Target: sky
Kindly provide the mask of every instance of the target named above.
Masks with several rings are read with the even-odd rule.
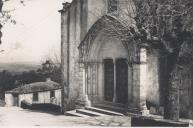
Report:
[[[2,43],[0,46],[0,51],[3,50],[5,51],[0,53],[0,63],[42,63],[46,59],[53,56],[60,56],[60,41],[61,43],[60,34],[60,13],[58,12],[62,7],[62,3],[66,1],[70,2],[72,0],[27,0],[24,5],[20,4],[18,0],[11,0],[4,5],[3,10],[15,10],[11,12],[12,17],[16,20],[16,25],[8,23],[3,27],[3,32]]]

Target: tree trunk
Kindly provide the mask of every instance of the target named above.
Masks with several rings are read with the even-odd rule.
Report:
[[[177,61],[177,56],[176,56],[177,54],[173,55],[170,55],[168,58],[168,82],[165,92],[166,92],[165,97],[164,118],[167,119],[177,121],[179,120],[179,90],[178,78],[176,74],[178,73],[178,69],[176,65]]]
[[[169,119],[171,120],[178,121],[179,119],[179,84],[177,82],[178,79],[177,78],[174,74],[173,72],[170,76],[168,84],[168,88],[166,89],[168,89],[167,93],[168,93],[167,97],[166,101],[167,100],[165,111],[164,116],[165,119]]]
[[[1,40],[2,36],[2,31],[1,33],[2,24],[0,22],[0,45],[2,42]],[[3,2],[4,1],[0,0],[0,13],[2,13]]]

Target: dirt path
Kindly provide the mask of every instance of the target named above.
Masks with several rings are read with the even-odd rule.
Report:
[[[91,117],[87,118],[73,117],[62,115],[58,115],[41,112],[26,110],[16,107],[0,107],[0,126],[130,126],[130,118],[128,117],[118,117],[114,116],[100,117]]]

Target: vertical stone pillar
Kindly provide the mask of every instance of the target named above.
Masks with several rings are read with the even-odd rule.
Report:
[[[61,85],[62,83],[62,93],[61,91],[62,96],[61,100],[62,106],[61,111],[65,113],[68,109],[69,111],[69,60],[70,62],[69,57],[69,32],[70,34],[69,27],[69,13],[68,8],[70,4],[71,3],[64,3],[63,5],[63,9],[59,11],[61,14],[61,66],[62,76],[61,74],[62,79],[60,80],[62,80]]]
[[[146,84],[147,80],[147,51],[145,47],[141,47],[140,50],[140,67],[139,65],[140,69],[140,109],[143,115],[145,115],[149,114],[149,111],[147,110],[146,101],[147,83]]]
[[[132,98],[133,103],[132,106],[135,107],[140,108],[140,103],[139,105],[140,101],[140,65],[139,64],[135,62],[135,63],[132,64],[133,76],[133,81],[132,79],[133,85],[132,84],[133,89],[132,87],[133,91],[132,89],[132,94],[133,100]]]
[[[138,56],[137,62],[136,62],[132,64],[133,76],[133,81],[132,79],[133,85],[133,105],[137,107],[142,113],[144,115],[148,114],[148,112],[146,104],[146,93],[147,85],[146,81],[147,77],[147,51],[145,47],[140,47],[138,51],[140,53],[135,53],[139,55]]]
[[[104,99],[104,66],[103,62],[100,62],[98,65],[98,93],[99,101],[103,101]]]
[[[82,80],[83,78],[83,86],[82,84],[83,87],[82,88],[83,96],[87,95],[86,94],[86,70],[84,65],[82,70],[84,71],[82,72],[83,74],[82,78],[83,76]]]
[[[85,106],[91,106],[91,102],[88,97],[88,65],[86,64],[84,64],[83,77],[83,82],[84,80],[83,85],[83,93],[84,91],[83,95],[83,99]]]

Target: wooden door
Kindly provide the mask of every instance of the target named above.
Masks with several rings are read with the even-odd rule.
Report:
[[[18,106],[18,96],[19,95],[15,94],[13,95],[14,105],[14,106]]]
[[[117,103],[119,103],[126,104],[128,101],[128,67],[127,60],[125,59],[118,59],[116,62],[116,91],[117,101],[116,99]]]
[[[105,59],[104,62],[104,97],[105,101],[109,101],[111,102],[113,101],[114,91],[114,67],[113,60],[111,59]]]

